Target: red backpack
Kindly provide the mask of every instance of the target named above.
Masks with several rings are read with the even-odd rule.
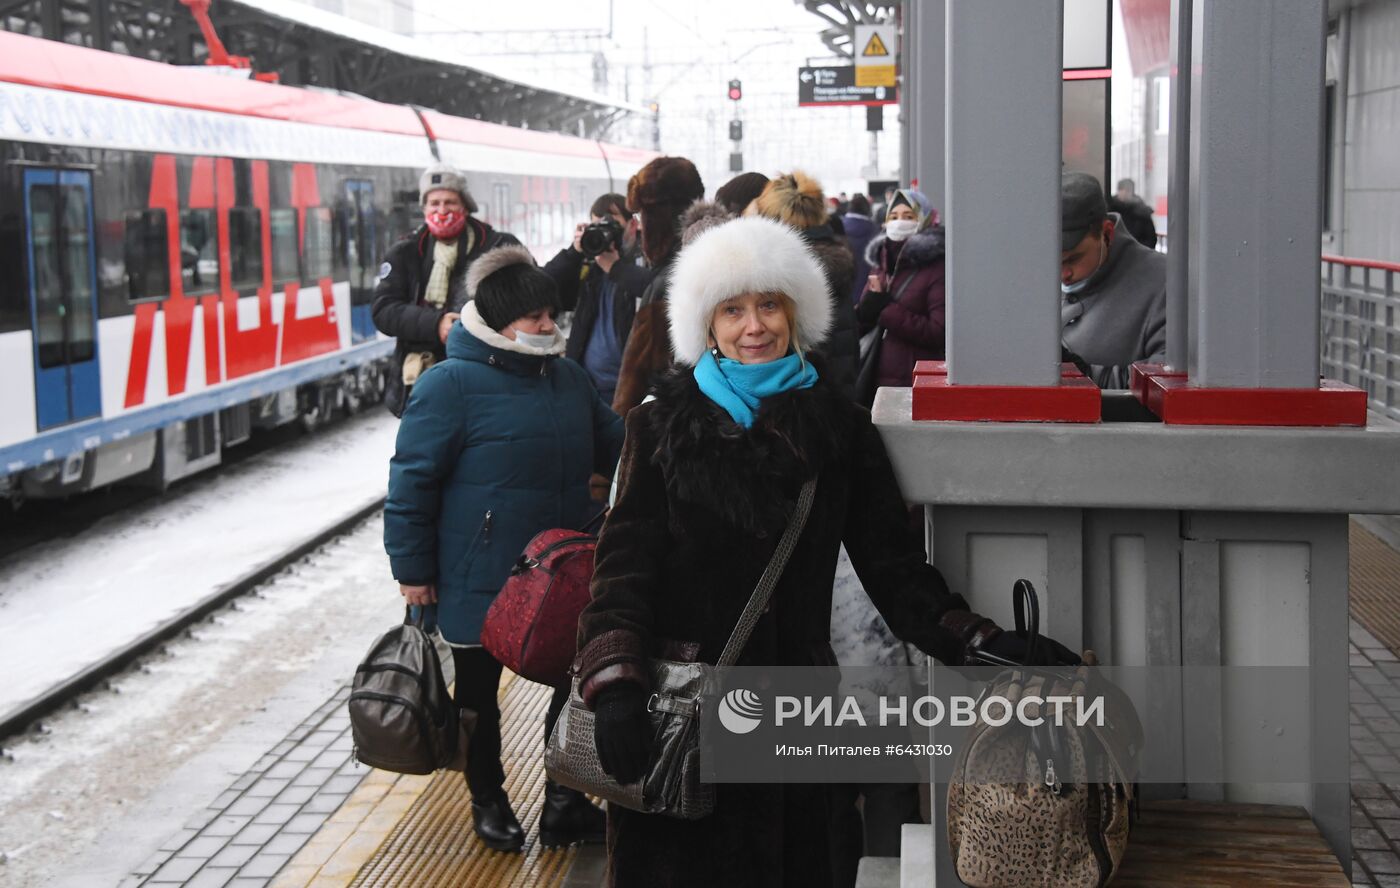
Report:
[[[581,531],[554,528],[537,534],[528,544],[486,614],[481,635],[482,645],[509,670],[530,680],[557,687],[568,683],[568,671],[576,652],[576,638],[579,616],[590,600],[590,588],[597,537]]]

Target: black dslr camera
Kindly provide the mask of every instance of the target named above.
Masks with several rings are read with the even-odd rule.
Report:
[[[620,249],[623,232],[622,226],[615,220],[610,217],[601,221],[592,223],[586,226],[581,234],[580,243],[581,250],[585,257],[591,259],[611,249]]]

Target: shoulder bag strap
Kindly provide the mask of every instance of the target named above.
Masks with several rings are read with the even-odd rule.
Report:
[[[733,665],[748,640],[771,596],[804,527],[813,503],[817,480],[815,476],[804,483],[798,498],[796,509],[756,587],[749,600],[717,663],[717,667],[723,669]]]

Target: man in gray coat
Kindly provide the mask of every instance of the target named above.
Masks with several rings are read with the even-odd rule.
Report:
[[[1095,177],[1081,173],[1066,173],[1062,178],[1061,320],[1063,345],[1089,364],[1091,377],[1100,388],[1126,388],[1129,383],[1129,368],[1133,361],[1161,361],[1165,354],[1166,256],[1140,245],[1127,230],[1118,213],[1108,213],[1103,189]]]

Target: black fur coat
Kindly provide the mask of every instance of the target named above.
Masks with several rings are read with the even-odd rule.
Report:
[[[689,370],[672,370],[658,385],[658,400],[641,405],[628,414],[618,498],[600,537],[591,601],[580,621],[578,666],[588,699],[611,681],[646,680],[637,664],[680,641],[707,663],[716,661],[787,522],[802,482],[818,473],[817,495],[809,519],[771,601],[739,661],[740,665],[822,665],[832,663],[828,639],[834,571],[842,542],[871,598],[896,634],[946,662],[955,662],[962,642],[938,625],[943,612],[967,607],[927,562],[921,541],[911,529],[891,465],[869,414],[824,383],[765,400],[752,429],[744,430],[700,392]],[[715,813],[695,822],[611,808],[608,846],[615,887],[830,886],[835,863],[826,852],[846,843],[828,830],[840,816],[841,795],[822,785],[719,785]]]

